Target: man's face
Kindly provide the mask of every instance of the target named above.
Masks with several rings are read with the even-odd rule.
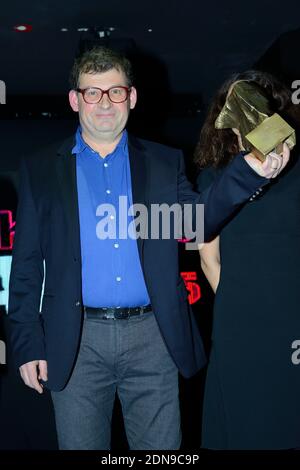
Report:
[[[122,103],[114,103],[110,101],[107,94],[103,95],[99,103],[93,104],[89,104],[85,102],[81,93],[71,90],[69,94],[70,105],[74,111],[79,113],[79,118],[82,129],[83,135],[86,134],[100,142],[113,142],[118,137],[125,127],[128,119],[130,109],[134,109],[137,98],[136,89],[131,86],[131,91],[126,101]],[[90,87],[97,87],[106,90],[115,86],[127,86],[125,74],[115,69],[112,69],[106,72],[93,74],[91,73],[84,73],[80,75],[78,88],[83,89]]]

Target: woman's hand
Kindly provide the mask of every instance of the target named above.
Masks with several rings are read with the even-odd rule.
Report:
[[[253,154],[250,153],[244,156],[246,161],[256,173],[268,179],[277,177],[280,172],[284,169],[288,162],[290,157],[290,150],[287,144],[284,142],[282,154],[278,154],[274,152],[268,154],[264,162],[262,162],[256,158]]]

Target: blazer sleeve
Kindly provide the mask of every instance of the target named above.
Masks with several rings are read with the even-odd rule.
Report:
[[[8,314],[10,338],[14,360],[17,367],[30,361],[45,359],[44,334],[41,320],[42,316],[39,312],[41,292],[44,274],[42,250],[40,245],[38,219],[27,167],[24,159],[20,165],[19,178],[19,193],[15,235],[13,249],[12,263],[9,286],[9,301]]]
[[[202,183],[199,184],[200,191],[193,192],[192,188],[185,175],[183,156],[180,160],[180,164],[178,180],[178,198],[181,205],[193,202],[193,231],[199,228],[195,226],[195,204],[204,204],[204,241],[208,241],[214,238],[218,234],[223,227],[248,200],[255,192],[264,186],[269,183],[269,179],[259,176],[247,163],[244,158],[244,154],[240,153],[220,172],[214,172],[212,169],[201,177]]]
[[[196,184],[196,188],[199,193],[200,193],[207,189],[215,180],[220,171],[220,170],[216,169],[212,167],[208,167],[202,170],[201,170],[197,177]]]

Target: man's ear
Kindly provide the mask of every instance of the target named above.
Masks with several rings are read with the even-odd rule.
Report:
[[[74,90],[70,90],[69,95],[69,102],[71,107],[73,111],[78,112],[79,108],[78,97],[78,93]]]
[[[131,87],[130,98],[129,96],[130,104],[130,109],[133,109],[135,107],[137,100],[137,91],[135,87]]]

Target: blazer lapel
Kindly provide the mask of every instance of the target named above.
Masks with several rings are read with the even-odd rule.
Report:
[[[129,136],[128,143],[129,154],[131,175],[132,191],[133,204],[144,204],[148,209],[147,198],[147,188],[149,176],[149,168],[147,167],[147,163],[145,153],[145,149],[140,141],[136,138],[132,136]],[[142,261],[143,244],[144,242],[146,228],[145,224],[141,230],[139,226],[137,231],[141,232],[142,236],[137,239],[138,248],[141,261]]]
[[[74,138],[71,138],[64,142],[64,143],[57,152],[57,171],[60,188],[67,224],[66,224],[69,229],[69,234],[73,247],[75,256],[78,257],[80,253],[80,234],[79,217],[78,198],[76,172],[76,157],[72,153],[72,149],[75,144]]]

